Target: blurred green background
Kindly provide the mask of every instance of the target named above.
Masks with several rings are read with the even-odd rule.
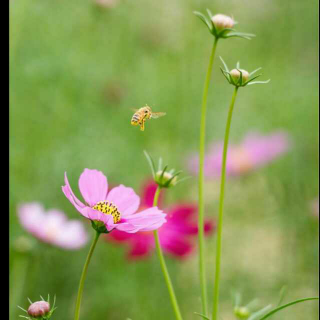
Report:
[[[239,59],[242,67],[250,71],[263,66],[262,81],[271,78],[270,84],[241,89],[236,105],[231,131],[231,142],[238,142],[250,129],[268,133],[276,129],[288,130],[293,142],[293,148],[288,154],[266,167],[241,178],[229,180],[227,184],[224,226],[221,293],[221,320],[233,320],[231,294],[232,289],[242,292],[245,303],[258,296],[261,306],[271,303],[276,304],[281,286],[288,285],[286,300],[318,295],[318,221],[310,211],[310,202],[319,194],[318,185],[318,2],[313,0],[207,1],[184,0],[140,1],[119,0],[113,8],[99,7],[89,0],[10,0],[10,246],[21,235],[27,235],[17,220],[16,208],[20,202],[40,201],[45,207],[62,209],[72,219],[82,219],[61,191],[65,170],[78,196],[77,181],[84,168],[99,169],[106,174],[110,183],[123,183],[139,192],[142,181],[151,174],[142,151],[146,149],[155,158],[162,156],[171,167],[186,170],[187,157],[198,149],[201,98],[206,70],[213,39],[203,24],[192,12],[210,8],[212,12],[233,15],[238,22],[237,30],[257,34],[253,40],[233,39],[219,41],[209,96],[207,124],[207,142],[223,139],[227,110],[233,90],[219,71],[219,54],[232,67]],[[125,260],[125,248],[100,241],[90,265],[82,304],[81,319],[111,319],[115,320],[174,319],[168,294],[156,255],[149,260],[133,263]],[[26,272],[25,283],[18,276],[10,278],[12,320],[21,313],[15,306],[28,307],[27,297],[34,301],[48,293],[57,296],[57,309],[53,319],[72,319],[78,283],[89,245],[78,251],[66,251],[39,243],[29,257],[10,250],[10,271],[15,270],[16,274]],[[201,310],[197,254],[182,262],[166,258],[184,319],[200,319],[192,312]],[[145,133],[130,125],[131,108],[138,108],[148,103],[156,111],[166,111],[167,117],[147,122]],[[279,313],[273,319],[316,319],[318,315],[318,302],[306,302]],[[167,204],[185,200],[197,201],[197,178],[193,178],[167,192]],[[218,205],[218,181],[206,183],[206,216],[216,218]],[[213,235],[206,243],[209,298],[212,302],[213,265],[215,246]],[[90,235],[94,232],[87,224]]]

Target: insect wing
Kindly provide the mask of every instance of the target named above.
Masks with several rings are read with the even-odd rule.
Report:
[[[164,112],[152,112],[151,114],[151,118],[156,119],[160,117],[164,116],[167,114]]]

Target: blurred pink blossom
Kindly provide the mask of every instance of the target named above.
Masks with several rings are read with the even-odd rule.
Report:
[[[247,134],[240,144],[229,144],[227,158],[226,171],[228,176],[237,176],[261,167],[272,161],[288,151],[290,147],[290,141],[287,133],[283,131],[277,131],[268,135],[263,135],[254,132]],[[221,173],[221,167],[223,147],[223,142],[211,144],[211,145],[207,154],[205,157],[204,168],[205,176],[211,178],[218,178]],[[194,174],[198,174],[198,156],[195,155],[190,158],[188,165],[190,171]]]
[[[163,225],[166,221],[164,213],[156,207],[149,208],[138,213],[136,213],[140,203],[140,199],[133,189],[120,185],[108,191],[108,185],[107,178],[98,170],[85,169],[80,176],[79,183],[79,189],[86,203],[85,205],[75,196],[69,184],[66,173],[65,176],[65,185],[61,188],[67,198],[82,215],[88,219],[95,221],[102,222],[109,233],[112,229],[116,229],[130,233],[134,233],[140,231],[151,231],[157,229]]]
[[[182,204],[177,204],[167,210],[167,223],[165,224],[158,230],[161,246],[164,252],[172,255],[178,258],[183,258],[189,255],[192,251],[194,246],[190,240],[190,236],[196,236],[198,232],[197,221],[197,206],[189,203],[180,203]],[[120,242],[125,243],[131,248],[128,254],[128,259],[137,259],[147,257],[155,247],[154,240],[154,236],[152,232],[139,232],[134,234],[130,234],[115,230],[106,236],[107,240],[118,243]],[[147,208],[153,206],[153,200],[157,187],[157,185],[152,181],[148,181],[144,186],[142,192],[142,199],[141,208]],[[205,221],[205,232],[207,235],[213,231],[215,227],[215,223],[212,221]],[[164,193],[162,189],[159,199],[159,204],[161,205]]]
[[[88,237],[83,225],[80,221],[72,220],[68,220],[62,211],[52,209],[46,212],[40,203],[32,202],[34,203],[27,203],[23,204],[18,207],[18,214],[21,224],[26,230],[37,238],[47,243],[66,249],[79,249],[87,243]]]

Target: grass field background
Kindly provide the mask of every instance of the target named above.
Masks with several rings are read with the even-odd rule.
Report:
[[[233,90],[221,74],[219,55],[232,67],[239,60],[243,68],[250,71],[263,66],[262,80],[271,79],[270,84],[240,89],[235,109],[230,138],[232,142],[239,142],[248,131],[257,130],[266,134],[279,129],[286,130],[292,139],[292,148],[286,155],[264,168],[227,182],[223,242],[221,297],[221,320],[233,320],[230,291],[234,289],[242,292],[245,302],[258,297],[261,305],[276,304],[281,286],[288,285],[287,301],[302,297],[318,295],[318,220],[311,215],[310,202],[318,196],[319,151],[318,120],[318,3],[312,0],[208,1],[181,0],[147,1],[120,1],[113,9],[100,8],[88,0],[10,0],[10,247],[20,235],[27,235],[17,220],[17,204],[39,200],[47,208],[61,208],[70,218],[83,220],[91,236],[93,231],[61,192],[64,172],[68,172],[69,181],[78,195],[77,180],[85,167],[103,171],[113,185],[121,183],[140,191],[142,181],[151,174],[143,153],[144,148],[155,158],[162,156],[171,167],[184,170],[188,176],[186,164],[189,155],[198,149],[201,98],[206,70],[213,39],[203,24],[192,12],[210,8],[211,12],[232,15],[239,23],[236,30],[255,33],[257,37],[250,41],[239,39],[220,40],[209,93],[207,123],[207,142],[223,139],[228,106]],[[127,262],[123,247],[99,241],[91,263],[86,281],[80,318],[93,320],[104,319],[120,320],[173,319],[169,298],[156,255],[145,261]],[[53,319],[72,319],[78,283],[89,245],[78,251],[66,251],[38,243],[29,257],[10,250],[10,270],[26,270],[26,281],[17,283],[11,276],[10,287],[13,298],[10,304],[12,319],[19,319],[17,305],[27,308],[27,296],[33,301],[49,293],[57,296],[57,309]],[[200,319],[192,312],[201,310],[197,254],[182,262],[166,257],[184,319]],[[155,111],[166,111],[168,116],[147,123],[145,133],[130,125],[131,108],[138,108],[146,104],[151,105]],[[279,313],[273,318],[287,320],[316,319],[318,315],[318,302],[306,302]],[[195,177],[167,192],[167,204],[183,201],[197,201],[197,181]],[[207,180],[205,195],[207,217],[217,218],[219,182]],[[214,269],[215,235],[206,241],[209,298],[211,306]]]

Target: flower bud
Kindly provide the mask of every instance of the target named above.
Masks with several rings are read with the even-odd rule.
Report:
[[[211,19],[212,22],[217,30],[220,31],[224,29],[229,29],[233,28],[234,24],[234,20],[230,17],[222,14],[215,14]]]
[[[230,72],[230,74],[236,84],[239,81],[240,77],[240,70],[242,74],[242,82],[241,84],[245,83],[248,79],[249,77],[249,73],[245,70],[241,69],[237,70],[238,69],[232,69]]]
[[[247,307],[238,307],[234,308],[234,314],[240,319],[246,319],[250,316],[250,312]]]
[[[157,172],[155,176],[156,183],[162,187],[166,187],[168,188],[175,185],[177,182],[177,176],[172,177],[174,175],[169,172],[164,172],[160,170],[160,171]]]
[[[33,316],[31,317],[39,318],[48,314],[50,310],[50,305],[48,302],[44,301],[39,301],[31,304],[28,309],[28,315]]]

